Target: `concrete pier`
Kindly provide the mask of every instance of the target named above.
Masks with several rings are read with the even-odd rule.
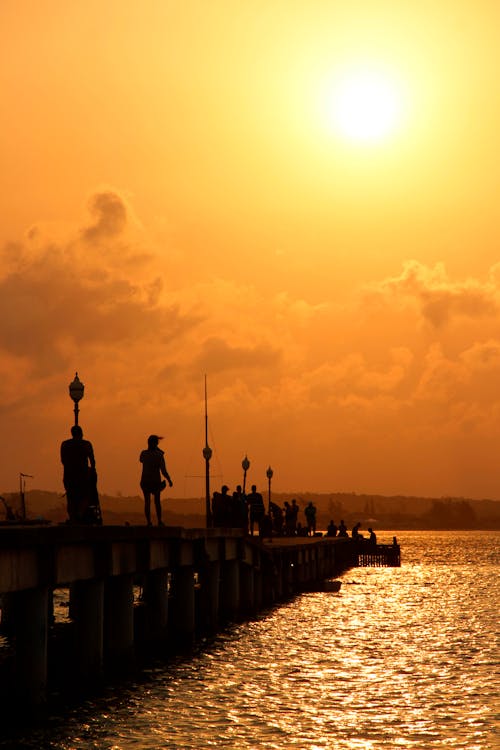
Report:
[[[103,677],[135,668],[139,656],[148,653],[158,655],[191,646],[198,635],[214,633],[226,623],[252,616],[303,591],[319,589],[321,582],[359,564],[399,564],[399,546],[379,545],[380,549],[360,549],[351,539],[311,538],[276,538],[264,541],[234,530],[132,527],[41,526],[0,528],[0,600],[2,608],[1,632],[9,644],[0,651],[0,709],[9,712],[20,706],[23,711],[43,706],[53,690],[89,688]],[[53,623],[53,592],[59,589],[69,589],[70,595],[67,623]]]

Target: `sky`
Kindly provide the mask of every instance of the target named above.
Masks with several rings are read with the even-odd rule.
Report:
[[[243,456],[251,460],[247,481],[267,489],[266,468],[273,467],[273,490],[500,498],[500,257],[498,219],[500,192],[500,5],[492,0],[381,1],[293,0],[182,0],[2,0],[0,7],[0,398],[1,434],[0,493],[17,489],[20,472],[28,474],[27,488],[63,491],[59,447],[73,425],[73,404],[67,391],[76,371],[85,386],[79,421],[94,447],[101,493],[139,494],[139,455],[150,432],[162,435],[175,498],[203,495],[204,380],[207,376],[212,485],[241,483]],[[341,87],[361,104],[354,113],[339,99]],[[384,83],[356,93],[359,76]]]

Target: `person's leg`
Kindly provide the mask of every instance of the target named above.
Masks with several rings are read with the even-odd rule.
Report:
[[[161,501],[160,492],[156,492],[158,493],[154,493],[154,499],[156,514],[158,522],[158,525],[163,525],[162,518],[162,512]]]
[[[150,510],[151,502],[151,496],[149,491],[143,490],[144,500],[144,511],[146,519],[148,525],[151,525],[151,514]]]

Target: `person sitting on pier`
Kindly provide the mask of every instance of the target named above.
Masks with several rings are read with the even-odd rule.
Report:
[[[60,449],[60,457],[64,468],[63,477],[63,484],[66,492],[69,523],[91,523],[100,522],[100,515],[97,491],[97,477],[93,447],[90,441],[83,439],[83,429],[78,425],[74,425],[71,429],[72,438],[62,442]]]
[[[306,507],[304,511],[306,518],[307,526],[307,530],[308,536],[314,536],[316,532],[316,508],[311,500]]]
[[[163,525],[160,495],[166,484],[160,477],[163,476],[171,488],[173,484],[167,470],[165,462],[164,453],[158,446],[159,441],[164,439],[157,435],[150,435],[147,440],[148,448],[142,451],[139,458],[140,463],[142,463],[142,471],[140,483],[144,498],[144,509],[147,525],[151,526],[151,495],[153,495],[158,525]]]
[[[257,490],[256,485],[252,485],[251,492],[247,497],[247,501],[249,509],[249,514],[250,534],[253,535],[254,524],[256,524],[260,535],[260,527],[265,514],[265,508],[262,496]]]
[[[327,536],[330,537],[336,537],[338,529],[333,519],[331,519],[327,527]]]
[[[375,546],[377,543],[377,538],[375,533],[371,527],[369,527],[368,530],[369,534],[370,532],[369,540],[368,540],[371,545]]]
[[[338,536],[341,537],[348,537],[348,531],[343,519],[341,519],[338,529]]]
[[[359,532],[359,528],[361,527],[361,523],[357,522],[352,529],[351,535],[353,540],[359,540],[363,538],[363,537]]]

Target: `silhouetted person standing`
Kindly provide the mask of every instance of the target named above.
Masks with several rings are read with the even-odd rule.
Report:
[[[265,513],[265,508],[262,495],[257,492],[256,485],[252,485],[251,492],[247,497],[247,502],[249,510],[249,514],[250,534],[253,535],[254,524],[256,523],[260,534],[261,530],[261,526]]]
[[[307,531],[308,535],[313,536],[316,532],[316,508],[311,500],[306,507],[304,512],[306,517],[307,527]]]
[[[144,498],[144,510],[147,524],[151,526],[151,495],[154,499],[155,507],[158,525],[163,525],[160,495],[166,484],[161,477],[163,476],[171,488],[173,484],[166,468],[164,452],[157,446],[162,437],[155,435],[148,436],[148,448],[141,452],[139,459],[142,464],[142,472],[140,484]]]
[[[91,443],[83,438],[83,429],[78,425],[74,425],[71,429],[72,438],[62,442],[60,450],[61,461],[64,467],[63,480],[67,498],[67,510],[70,523],[85,523],[100,522],[100,516],[97,493],[97,478],[93,448]],[[92,507],[95,512],[89,513]]]

